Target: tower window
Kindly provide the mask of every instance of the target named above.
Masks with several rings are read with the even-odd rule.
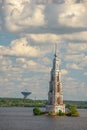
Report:
[[[60,104],[60,97],[57,98],[57,103]]]
[[[57,77],[57,81],[59,81],[59,74]]]
[[[58,84],[57,87],[57,92],[60,92],[60,84]]]

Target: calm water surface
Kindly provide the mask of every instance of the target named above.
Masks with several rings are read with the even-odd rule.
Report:
[[[33,108],[0,108],[0,130],[87,130],[87,109],[85,110],[79,110],[80,116],[81,117],[55,117],[39,116],[34,116],[32,112]]]

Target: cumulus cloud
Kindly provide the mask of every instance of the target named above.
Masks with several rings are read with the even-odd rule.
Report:
[[[7,72],[7,69],[8,71],[10,66],[11,68],[12,62],[9,58],[6,58],[2,56],[0,56],[0,71],[5,72]]]
[[[76,53],[78,54],[74,54],[72,53],[74,52],[70,52],[73,54],[67,54],[65,57],[65,60],[71,62],[78,63],[82,61],[82,58],[83,60],[85,56],[84,53],[80,54]]]
[[[9,0],[5,0],[3,3],[2,9],[3,17],[3,21],[5,22],[5,26],[7,29],[7,30],[15,32],[13,31],[18,31],[28,28],[26,27],[35,26],[33,27],[43,26],[45,25],[44,16],[44,6],[40,5],[30,4],[30,1],[28,0],[22,0],[18,1],[18,0],[13,1]]]
[[[68,73],[69,72],[65,69],[62,69],[61,72],[62,75],[67,75]]]
[[[40,49],[39,49],[35,47],[30,46],[28,43],[27,39],[25,38],[20,38],[22,39],[17,39],[11,42],[11,45],[8,47],[4,46],[0,46],[0,54],[3,55],[19,56],[34,57],[36,57],[40,55],[41,54]]]
[[[74,80],[72,77],[67,77],[67,81],[71,81]]]
[[[29,37],[34,41],[40,43],[53,43],[58,42],[59,38],[60,39],[58,35],[52,34],[46,33],[48,34],[30,34]]]
[[[68,51],[71,52],[86,52],[87,50],[87,43],[77,44],[79,43],[70,43],[68,47]]]
[[[74,53],[84,52],[82,53],[86,52],[86,48],[87,36],[86,38],[87,33],[85,32],[79,32],[81,33],[66,34],[61,34],[63,35],[49,33],[41,34],[35,34],[23,33],[19,36],[24,37],[25,37],[33,44],[39,45],[40,47],[43,46],[45,47],[46,45],[45,52],[47,48],[48,50],[47,46],[49,46],[50,50],[53,50],[54,46],[54,45],[56,42],[59,50],[61,49],[59,48],[63,48],[68,51],[66,52],[69,53],[70,56],[69,57],[71,56],[72,57],[70,54],[71,53],[75,54]]]
[[[63,40],[68,43],[74,43],[72,44],[80,43],[85,43],[86,45],[87,40],[87,36],[86,38],[87,32],[85,31],[76,33],[70,34],[68,34],[58,35],[60,40]],[[80,45],[81,44],[79,44],[79,45]]]
[[[79,54],[66,55],[65,57],[65,61],[67,61],[67,66],[66,64],[67,70],[69,68],[77,70],[81,70],[86,69],[87,65],[87,55],[83,54],[85,53],[80,54],[78,53]]]
[[[60,24],[72,27],[82,27],[87,26],[87,24],[85,20],[86,14],[87,16],[86,11],[86,6],[82,4],[77,4],[79,5],[75,4],[74,5],[66,6],[64,10],[65,10],[63,13],[59,14],[59,19],[58,19],[60,23]]]
[[[57,33],[66,33],[64,32],[70,33],[78,31],[83,31],[86,29],[87,31],[87,28],[85,28],[87,26],[86,17],[87,17],[86,10],[86,6],[85,4],[69,4],[72,3],[73,2],[66,1],[64,2],[63,0],[63,3],[70,3],[68,4],[58,4],[57,1],[45,1],[48,3],[43,4],[38,3],[38,0],[37,2],[29,0],[15,0],[14,2],[10,0],[4,0],[2,6],[1,12],[2,16],[2,26],[5,30],[13,32],[23,31],[24,32],[26,31],[32,33],[36,32],[37,33],[50,33],[48,32]],[[55,3],[57,4],[52,4]],[[40,2],[42,3],[42,1]]]
[[[22,69],[32,72],[30,71],[35,72],[48,73],[50,72],[50,67],[47,66],[48,63],[46,62],[47,63],[43,63],[45,59],[45,62],[47,60],[48,62],[48,59],[46,58],[44,58],[41,60],[36,61],[32,60],[28,60],[24,58],[17,58],[16,60],[19,66],[20,64],[21,68]]]
[[[61,44],[63,43],[63,46],[65,42],[66,46],[70,49],[71,52],[71,47],[73,51],[75,47],[75,51],[77,49],[79,49],[79,51],[85,51],[86,49],[87,42],[86,44],[87,40],[87,36],[86,38],[87,32],[77,32],[79,33],[67,34],[62,34],[58,35],[60,34],[51,33],[37,34],[22,34],[22,36],[24,36],[32,40],[33,42],[43,44],[43,43],[47,44],[51,43],[49,44],[53,43],[56,44],[54,43]],[[83,47],[84,47],[82,50],[82,45],[79,43],[83,43]]]
[[[78,65],[74,63],[72,64],[67,64],[67,68],[69,68],[77,70],[81,70],[82,68]]]

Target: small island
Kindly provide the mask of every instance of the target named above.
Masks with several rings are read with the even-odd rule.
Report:
[[[70,106],[67,108],[66,107],[66,112],[64,114],[61,110],[57,113],[51,112],[45,112],[41,111],[38,107],[35,107],[33,110],[33,114],[36,115],[40,115],[53,116],[65,116],[78,117],[79,115],[79,113],[75,106],[68,105]]]

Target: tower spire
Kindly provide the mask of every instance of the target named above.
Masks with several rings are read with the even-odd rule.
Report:
[[[55,57],[57,57],[57,43],[55,43]]]

